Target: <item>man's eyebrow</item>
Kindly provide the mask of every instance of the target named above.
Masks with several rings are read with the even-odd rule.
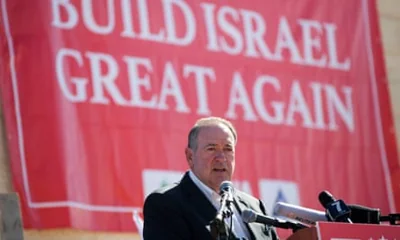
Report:
[[[220,145],[219,144],[213,143],[209,143],[205,145],[205,147],[216,146]],[[232,147],[235,145],[231,143],[227,143],[223,145],[226,147],[227,146]]]
[[[213,143],[208,143],[208,145],[207,143],[205,147],[213,146],[217,146],[217,144]]]

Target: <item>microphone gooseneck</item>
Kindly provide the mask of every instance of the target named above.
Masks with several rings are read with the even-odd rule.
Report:
[[[210,225],[212,238],[215,240],[226,240],[230,238],[230,230],[228,236],[228,230],[225,224],[225,218],[232,216],[233,212],[231,207],[233,200],[233,186],[232,182],[228,181],[223,181],[220,185],[220,194],[221,198],[220,202],[220,206],[216,214],[215,218],[211,221]]]
[[[300,229],[306,228],[309,227],[305,225],[300,223],[290,221],[282,220],[278,218],[275,218],[256,213],[256,212],[250,209],[245,209],[242,213],[242,218],[244,222],[249,223],[254,223],[252,222],[264,224],[272,226],[279,228],[290,229],[294,230],[292,231],[294,232]]]
[[[228,181],[223,181],[220,185],[220,194],[221,196],[220,207],[218,211],[216,216],[216,220],[221,222],[226,218],[231,216],[232,215],[231,204],[233,201],[233,186],[232,182]]]

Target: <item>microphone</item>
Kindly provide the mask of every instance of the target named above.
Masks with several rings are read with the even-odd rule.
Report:
[[[259,214],[254,211],[250,209],[245,209],[242,213],[242,217],[243,221],[247,223],[251,223],[254,222],[273,226],[278,228],[291,229],[295,232],[296,231],[300,229],[306,228],[309,226],[303,225],[304,224],[289,221],[285,221],[280,219],[267,216]]]
[[[285,217],[298,221],[305,224],[311,225],[315,225],[317,221],[330,221],[330,220],[325,212],[307,208],[302,207],[290,204],[281,202],[277,202],[274,208],[274,215]],[[395,222],[400,220],[400,214],[390,214],[387,216],[382,216],[379,208],[372,208],[360,205],[354,204],[346,204],[350,210],[350,219],[353,223],[376,224],[380,224],[380,222],[389,222],[393,225],[400,225]]]
[[[391,226],[392,225],[400,225],[400,213],[389,214],[386,216],[382,216],[379,208],[372,208],[360,205],[352,204],[347,205],[351,209],[351,213],[350,217],[354,224],[355,223],[380,224],[380,222],[389,222]]]
[[[327,213],[328,220],[335,222],[345,222],[352,223],[352,222],[349,217],[350,217],[351,211],[349,207],[345,204],[343,200],[336,200],[332,195],[332,194],[327,191],[322,191],[319,195],[319,200],[322,205],[326,210],[326,215]]]
[[[233,186],[232,182],[228,181],[223,181],[220,185],[220,193],[221,197],[220,204],[221,202],[220,207],[216,215],[215,220],[220,221],[218,222],[223,222],[224,218],[229,217],[232,215],[232,211],[230,206],[233,201]]]
[[[232,216],[233,212],[231,208],[231,204],[233,201],[233,186],[232,182],[228,181],[223,181],[220,185],[220,196],[221,194],[220,206],[215,217],[211,222],[210,224],[210,228],[211,234],[213,239],[228,239],[228,230],[226,227],[224,220],[226,218]],[[229,238],[230,236],[231,235],[229,231]]]
[[[359,205],[353,204],[348,204],[348,206],[351,210],[351,212],[350,217],[354,224],[355,223],[361,223],[376,224],[380,224],[380,221],[384,219],[381,218],[385,218],[380,216],[380,210],[376,208],[371,208]]]
[[[327,217],[325,212],[307,208],[281,202],[277,202],[275,206],[273,211],[274,215],[282,216],[288,218],[293,219],[302,223],[310,225],[315,225],[317,221],[328,221]]]

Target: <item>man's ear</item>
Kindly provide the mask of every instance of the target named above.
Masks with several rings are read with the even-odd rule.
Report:
[[[186,159],[190,167],[191,168],[192,168],[194,163],[193,162],[193,150],[187,147],[185,150]]]

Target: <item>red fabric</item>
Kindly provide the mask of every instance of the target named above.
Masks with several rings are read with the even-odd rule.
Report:
[[[395,183],[400,181],[399,166],[375,1],[288,1],[277,3],[273,1],[189,1],[178,4],[173,1],[132,1],[130,6],[124,5],[128,1],[106,1],[102,4],[85,5],[82,1],[1,1],[1,93],[14,186],[21,197],[24,226],[30,228],[72,227],[82,229],[123,231],[136,229],[132,221],[131,211],[142,208],[144,197],[144,170],[159,170],[183,172],[187,169],[184,153],[188,132],[196,119],[209,115],[225,117],[236,125],[239,137],[237,146],[235,179],[243,188],[273,204],[277,197],[269,194],[268,184],[272,181],[280,186],[289,183],[298,190],[290,191],[296,204],[321,210],[317,195],[324,189],[347,202],[380,208],[384,215],[400,208],[400,190]],[[168,2],[172,2],[173,18],[164,17],[168,12]],[[148,10],[148,16],[138,13],[139,8]]]

